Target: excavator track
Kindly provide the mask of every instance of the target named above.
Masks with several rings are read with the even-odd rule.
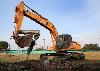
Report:
[[[49,53],[41,54],[40,56],[40,60],[43,62],[47,62],[48,60],[48,63],[52,61],[53,61],[56,62],[54,61],[58,62],[59,60],[60,64],[62,62],[71,61],[80,60],[84,60],[85,59],[85,55],[83,53],[71,52],[61,53],[63,52],[58,52],[54,53]]]

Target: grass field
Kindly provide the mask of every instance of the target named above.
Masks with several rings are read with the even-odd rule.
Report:
[[[100,60],[100,52],[82,52],[85,54],[85,58],[89,60]]]
[[[27,55],[26,54],[14,55],[3,53],[1,53],[0,56],[0,62],[5,61],[9,62],[13,62],[22,60],[26,60],[27,59]],[[88,60],[100,60],[100,52],[83,52],[85,55],[85,59]],[[36,60],[39,60],[40,58],[39,59],[40,54],[30,54],[28,57],[29,60],[34,60],[32,59]]]

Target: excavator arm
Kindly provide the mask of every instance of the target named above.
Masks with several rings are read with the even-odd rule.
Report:
[[[14,36],[15,34],[15,36],[18,35],[19,30],[20,31],[22,23],[24,16],[28,17],[29,18],[39,24],[44,27],[50,31],[51,37],[53,44],[52,48],[54,49],[52,50],[56,50],[56,38],[58,37],[58,33],[55,27],[50,21],[39,14],[35,11],[31,9],[27,6],[24,4],[24,2],[21,2],[16,8],[15,13],[16,11],[15,16],[15,23],[16,23],[15,27],[16,25],[15,30]],[[27,7],[28,9],[25,8]]]

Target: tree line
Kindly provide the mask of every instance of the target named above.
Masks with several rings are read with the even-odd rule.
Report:
[[[99,44],[95,43],[97,44],[91,44],[93,43],[89,44],[85,44],[81,50],[84,51],[100,51],[100,49]]]
[[[90,43],[92,44],[86,44],[80,49],[83,51],[100,51],[100,47],[99,44],[95,43],[97,44]],[[38,51],[42,50],[46,50],[48,49],[44,49],[43,47],[41,48],[34,49]]]

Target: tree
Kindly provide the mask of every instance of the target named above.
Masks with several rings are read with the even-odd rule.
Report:
[[[0,50],[10,50],[10,44],[9,46],[8,42],[4,41],[0,41]]]
[[[82,47],[82,51],[100,51],[100,48],[98,44],[94,44],[90,43],[92,44],[85,44],[83,48]]]

